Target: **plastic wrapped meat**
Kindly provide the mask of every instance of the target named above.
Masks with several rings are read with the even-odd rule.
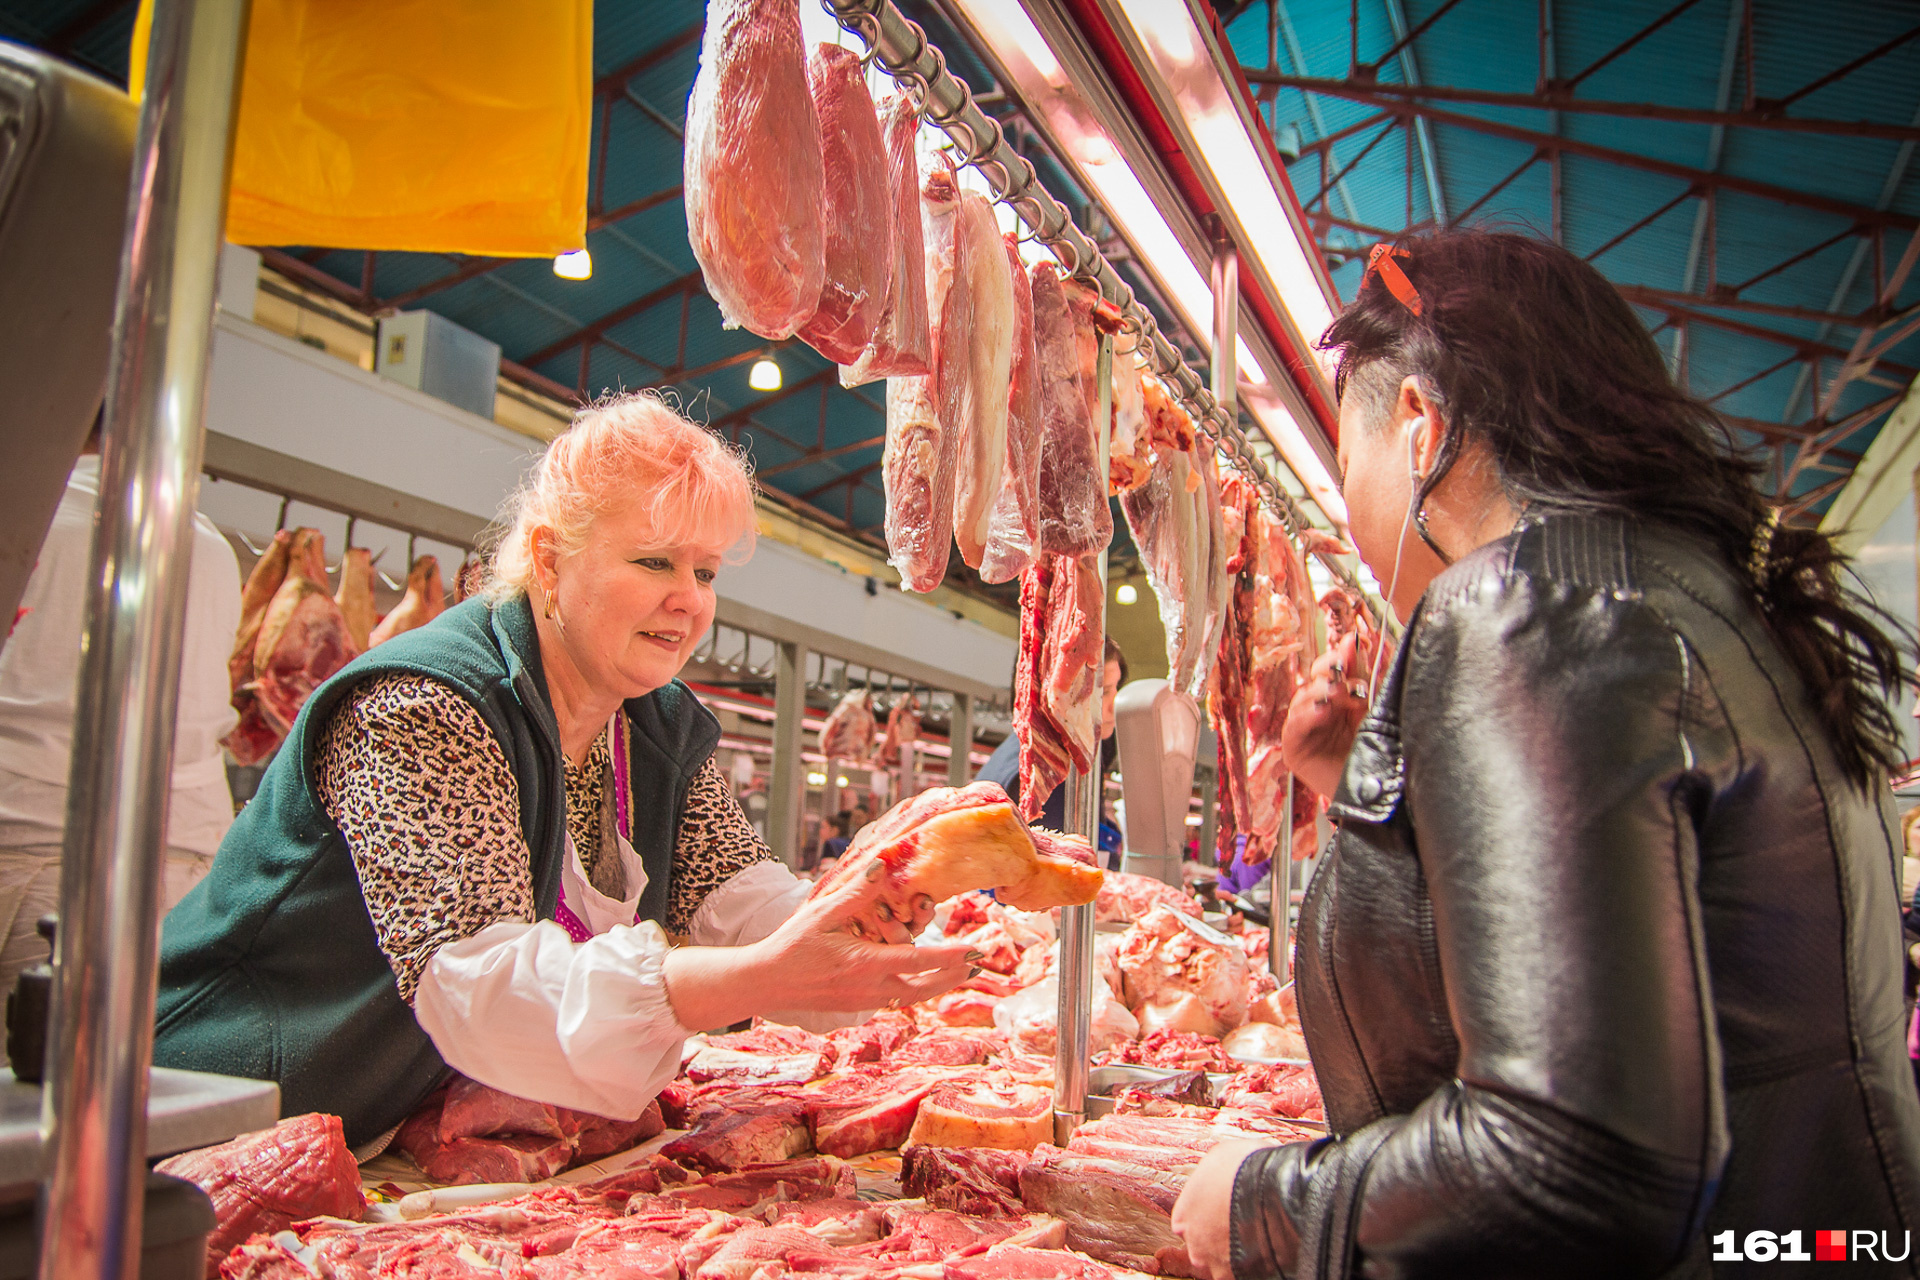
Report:
[[[888,160],[892,240],[891,280],[885,308],[867,346],[852,363],[841,366],[841,385],[852,388],[881,377],[920,377],[932,374],[932,341],[928,308],[927,271],[921,213],[920,177],[915,143],[921,116],[908,95],[895,95],[884,104],[883,123]]]
[[[1233,536],[1227,531],[1222,479],[1211,446],[1197,440],[1188,460],[1198,485],[1189,485],[1196,490],[1195,517],[1197,562],[1195,581],[1205,580],[1207,587],[1202,609],[1198,613],[1203,628],[1192,690],[1196,698],[1204,687],[1217,653],[1226,621],[1228,604],[1233,585],[1227,563]],[[1251,490],[1242,488],[1251,502]]]
[[[823,755],[830,761],[840,760],[857,763],[866,761],[873,751],[876,733],[876,722],[870,694],[864,688],[847,692],[824,722],[820,731],[820,747]]]
[[[983,581],[990,583],[1008,582],[1019,576],[1032,561],[1039,517],[1040,418],[1038,412],[1037,360],[1033,337],[1031,291],[1027,288],[1014,237],[1007,237],[1007,250],[1014,281],[1013,357],[1010,383],[1006,463],[1000,490],[990,520],[988,541],[978,568]]]
[[[820,44],[808,62],[808,76],[819,123],[824,175],[824,280],[815,313],[800,330],[800,336],[818,352],[839,364],[850,363],[864,352],[886,307],[894,266],[891,197],[885,147],[879,120],[868,92],[859,54],[834,45]]]
[[[1218,1037],[1246,1023],[1249,1011],[1246,956],[1237,942],[1197,920],[1163,905],[1156,905],[1122,937],[1115,955],[1123,980],[1123,1002],[1139,1016],[1151,1008],[1156,1029],[1186,1030]],[[1187,1001],[1182,996],[1194,1002],[1186,1017],[1197,1013],[1211,1024],[1199,1026],[1177,1025]],[[1147,1029],[1147,1016],[1142,1016],[1143,1031]]]
[[[1217,846],[1223,856],[1234,852],[1237,835],[1250,831],[1252,820],[1250,811],[1246,725],[1253,601],[1252,568],[1255,557],[1248,525],[1253,499],[1249,486],[1237,476],[1228,476],[1222,484],[1222,524],[1225,534],[1225,572],[1231,587],[1219,649],[1209,679],[1208,713],[1218,738],[1219,818]]]
[[[1111,432],[1109,446],[1109,485],[1116,493],[1123,493],[1136,489],[1149,480],[1151,441],[1146,415],[1142,375],[1137,356],[1137,338],[1116,339],[1112,365]]]
[[[1039,485],[1040,517],[1037,550],[1053,554],[1076,555],[1105,548],[1112,534],[1106,479],[1099,464],[1098,441],[1081,378],[1081,334],[1058,268],[1048,261],[1034,265],[1030,274],[1040,396],[1042,451]]]
[[[1164,382],[1150,374],[1143,374],[1141,381],[1150,444],[1154,450],[1187,450],[1192,448],[1196,437],[1191,417],[1172,395]]]
[[[961,195],[954,227],[954,275],[940,311],[935,338],[935,393],[943,429],[954,436],[958,455],[954,496],[954,536],[967,566],[980,566],[1006,461],[1011,369],[1015,318],[1008,260],[990,203],[971,192]]]
[[[1204,593],[1195,586],[1196,547],[1193,494],[1186,489],[1187,454],[1170,450],[1158,452],[1143,484],[1120,495],[1120,505],[1155,596],[1163,628],[1170,679],[1177,690],[1190,690],[1201,637],[1189,620],[1191,598]]]
[[[684,189],[690,244],[726,328],[745,328],[769,340],[791,336],[815,313],[825,278],[824,171],[818,118],[808,83],[797,0],[709,0],[699,69],[689,101],[684,147]]]
[[[951,540],[958,438],[946,425],[938,409],[935,377],[889,379],[883,476],[886,498],[885,532],[891,564],[901,573],[905,589],[924,592],[938,586],[945,576]],[[955,275],[954,236],[959,194],[950,172],[940,168],[926,177],[922,206],[928,300],[936,315],[943,307]]]

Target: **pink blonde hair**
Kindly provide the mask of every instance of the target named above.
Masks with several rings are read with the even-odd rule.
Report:
[[[606,397],[578,412],[569,428],[553,440],[518,491],[508,500],[499,523],[507,529],[493,555],[486,593],[495,603],[529,591],[534,581],[533,542],[537,531],[551,529],[561,556],[577,553],[587,543],[595,518],[632,503],[646,511],[647,544],[661,547],[688,545],[718,548],[727,563],[743,563],[753,552],[755,529],[753,484],[747,459],[711,432],[683,417],[653,393],[641,392]]]

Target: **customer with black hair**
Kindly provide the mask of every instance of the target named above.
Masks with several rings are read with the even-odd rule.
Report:
[[[1817,1230],[1873,1231],[1880,1274],[1917,1274],[1909,1236],[1920,1216],[1920,1111],[1903,1041],[1897,833],[1885,773],[1901,757],[1888,704],[1906,676],[1898,649],[1844,584],[1845,562],[1824,533],[1779,520],[1712,410],[1673,384],[1651,336],[1601,275],[1560,247],[1527,236],[1452,230],[1377,249],[1357,298],[1321,341],[1339,357],[1340,457],[1354,540],[1408,631],[1383,681],[1321,663],[1291,708],[1285,739],[1298,777],[1331,796],[1337,832],[1309,889],[1298,931],[1297,997],[1332,1136],[1282,1147],[1215,1147],[1190,1179],[1173,1215],[1203,1274],[1249,1276],[1690,1277],[1724,1273],[1761,1231],[1781,1257],[1811,1258]]]

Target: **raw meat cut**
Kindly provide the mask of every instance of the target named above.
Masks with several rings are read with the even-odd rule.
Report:
[[[886,1231],[885,1214],[881,1207],[858,1200],[827,1199],[792,1205],[777,1205],[772,1208],[772,1225],[802,1230],[829,1245],[842,1248],[876,1241]]]
[[[1050,976],[1035,981],[1017,995],[1000,1002],[995,1011],[995,1026],[1008,1033],[1012,1046],[1030,1054],[1050,1058],[1055,1054],[1058,1041],[1057,1019],[1059,999],[1057,979]],[[1092,1004],[1088,1038],[1088,1051],[1095,1053],[1135,1038],[1141,1029],[1134,1015],[1116,999],[1107,982],[1092,983]],[[1028,954],[1048,958],[1049,951],[1037,948]]]
[[[811,1144],[802,1103],[792,1099],[769,1095],[757,1104],[744,1103],[736,1093],[726,1105],[716,1102],[697,1102],[690,1118],[693,1130],[663,1147],[661,1153],[669,1159],[714,1170],[739,1170],[754,1165],[782,1161],[805,1153]]]
[[[882,936],[881,922],[908,921],[946,898],[975,889],[994,888],[1000,901],[1031,911],[1089,902],[1097,895],[1102,872],[1083,863],[1039,851],[1004,790],[991,782],[977,782],[963,788],[933,788],[898,804],[860,831],[834,871],[817,882],[810,896],[820,897],[865,874],[875,860],[885,867],[885,884],[869,915],[852,922],[868,936]]]
[[[415,560],[409,571],[403,598],[372,631],[369,644],[378,644],[396,635],[428,624],[445,609],[445,595],[438,559],[431,555],[422,555]]]
[[[1032,561],[1038,530],[1041,451],[1037,355],[1033,335],[1032,298],[1014,237],[1008,236],[1007,245],[1013,289],[1012,358],[1005,472],[990,520],[988,541],[979,566],[982,580],[989,583],[1009,582],[1020,575]]]
[[[293,532],[280,528],[258,559],[243,586],[241,620],[228,664],[231,692],[237,695],[242,687],[252,680],[255,648],[259,632],[269,606],[286,577]]]
[[[685,128],[684,187],[689,239],[708,293],[717,301],[726,328],[743,327],[769,340],[790,337],[815,312],[825,279],[824,165],[819,121],[807,79],[797,0],[709,0],[699,69],[689,101]]]
[[[1120,506],[1153,592],[1163,631],[1170,683],[1183,692],[1191,686],[1192,656],[1198,647],[1197,637],[1190,639],[1187,613],[1195,550],[1192,495],[1186,492],[1176,471],[1184,465],[1184,453],[1165,449],[1157,453],[1141,484],[1120,495]]]
[[[457,604],[480,593],[484,587],[488,576],[488,566],[485,558],[471,556],[466,558],[455,572],[452,597],[452,602]]]
[[[910,750],[918,740],[921,720],[918,700],[910,693],[897,699],[889,712],[885,729],[874,762],[883,769],[894,769],[901,765],[903,748]]]
[[[955,1028],[993,1026],[993,1011],[998,998],[971,989],[963,988],[938,997],[933,1003],[931,1013],[941,1024]]]
[[[952,532],[952,498],[956,467],[955,437],[939,423],[931,377],[896,377],[888,380],[885,442],[882,465],[886,504],[884,527],[890,563],[901,575],[903,589],[929,593],[945,578]]]
[[[375,620],[375,608],[373,596],[373,573],[371,552],[365,548],[348,547],[344,552],[340,570],[340,583],[334,600],[340,609],[349,634],[358,648],[363,651],[368,647]]]
[[[1196,996],[1190,992],[1178,989],[1157,991],[1136,1008],[1139,1031],[1149,1034],[1160,1031],[1187,1032],[1208,1035],[1218,1034],[1219,1025]]]
[[[1142,374],[1143,397],[1150,441],[1154,450],[1184,452],[1192,448],[1197,437],[1192,417],[1173,395],[1165,383],[1152,374]]]
[[[1224,1051],[1215,1036],[1167,1030],[1149,1034],[1134,1042],[1118,1046],[1098,1056],[1097,1062],[1104,1065],[1140,1065],[1182,1070],[1201,1069],[1213,1072],[1233,1072],[1240,1067]]]
[[[1289,842],[1294,858],[1311,854],[1318,805],[1306,787],[1293,787],[1293,801],[1289,805],[1289,768],[1281,742],[1286,713],[1297,688],[1304,681],[1314,656],[1310,621],[1313,598],[1304,563],[1281,522],[1263,508],[1254,511],[1253,534],[1256,552],[1254,603],[1250,637],[1246,734],[1247,738],[1249,822],[1245,861],[1260,862],[1280,851],[1282,826],[1297,837]]]
[[[709,1174],[683,1187],[669,1188],[660,1198],[671,1205],[716,1210],[742,1215],[756,1215],[772,1204],[824,1199],[854,1199],[857,1193],[857,1180],[853,1168],[840,1160],[822,1155],[753,1165],[734,1171]]]
[[[1208,714],[1218,737],[1218,849],[1223,865],[1236,854],[1236,836],[1249,831],[1252,824],[1246,737],[1246,701],[1251,662],[1254,551],[1250,529],[1253,494],[1238,475],[1226,477],[1222,487],[1222,523],[1226,556],[1224,568],[1232,587],[1215,663],[1209,678]]]
[[[824,280],[815,312],[800,329],[799,336],[829,360],[845,365],[859,357],[870,341],[886,305],[894,265],[891,249],[895,242],[886,154],[879,120],[867,88],[860,56],[851,50],[824,43],[816,46],[807,64],[808,79],[818,119],[823,167]]]
[[[845,693],[820,729],[820,747],[823,755],[830,761],[865,762],[873,751],[876,723],[870,692],[864,689],[856,689]]]
[[[1247,960],[1239,944],[1200,921],[1160,904],[1151,909],[1123,938],[1115,954],[1123,979],[1123,1001],[1139,1016],[1150,1001],[1174,992],[1194,995],[1211,1025],[1172,1027],[1218,1036],[1247,1021]]]
[[[1140,920],[1156,905],[1165,905],[1184,914],[1197,918],[1202,915],[1202,906],[1192,895],[1154,878],[1126,872],[1107,872],[1095,903],[1097,922],[1132,922]]]
[[[365,1211],[358,1169],[345,1144],[341,1121],[335,1116],[312,1113],[285,1119],[270,1129],[245,1134],[218,1145],[176,1155],[159,1163],[156,1170],[196,1183],[213,1201],[216,1223],[207,1240],[207,1277],[214,1277],[229,1251],[256,1233],[272,1234],[308,1217],[327,1216],[358,1221]]]
[[[1202,539],[1198,555],[1201,576],[1207,585],[1204,608],[1194,615],[1203,619],[1192,692],[1197,698],[1204,688],[1224,630],[1233,584],[1227,565],[1232,545],[1226,530],[1223,483],[1212,448],[1201,442],[1190,454],[1190,465],[1200,486],[1196,519],[1196,536]],[[1258,501],[1248,487],[1249,501]]]
[[[1298,1064],[1253,1064],[1223,1085],[1219,1100],[1224,1105],[1281,1117],[1325,1121],[1324,1105],[1312,1067]]]
[[[242,764],[256,764],[279,745],[310,693],[359,653],[327,586],[323,536],[316,530],[303,528],[295,532],[289,545],[287,571],[262,618],[255,643],[253,677],[232,699],[242,719],[225,743]]]
[[[919,113],[909,95],[901,94],[886,100],[882,112],[888,158],[892,240],[891,276],[886,307],[868,345],[851,365],[843,365],[839,374],[842,385],[851,388],[881,377],[925,377],[932,373],[932,341],[928,308],[925,249],[921,218],[920,179],[915,141],[920,122]]]
[[[918,1146],[905,1149],[902,1154],[901,1185],[908,1195],[923,1198],[933,1208],[988,1217],[1021,1215],[1025,1209],[1019,1198],[1019,1175],[1029,1161],[1025,1152],[986,1148]]]
[[[839,1069],[858,1064],[879,1062],[887,1058],[916,1036],[918,1030],[911,1015],[896,1010],[881,1010],[864,1023],[854,1026],[836,1028],[825,1037],[834,1051],[834,1066]]]
[[[1022,1200],[1031,1209],[1053,1214],[1067,1222],[1067,1245],[1101,1260],[1159,1275],[1199,1277],[1205,1274],[1189,1259],[1184,1242],[1172,1229],[1171,1213],[1189,1170],[1172,1171],[1075,1152],[1069,1149],[1042,1148],[1021,1174]]]
[[[1039,554],[1022,576],[1020,636],[1015,678],[1013,729],[1020,745],[1021,811],[1029,821],[1037,819],[1055,788],[1064,780],[1072,763],[1072,753],[1063,730],[1053,719],[1047,706],[1045,658],[1049,637],[1048,606],[1057,564],[1054,556]]]
[[[999,493],[1006,460],[1011,368],[1015,319],[1011,276],[1006,251],[990,204],[978,193],[962,193],[953,225],[953,278],[940,308],[934,333],[936,406],[942,429],[955,439],[958,457],[953,518],[955,539],[967,566],[978,568],[989,535],[992,510]]]
[[[1305,1041],[1296,1029],[1267,1022],[1251,1020],[1222,1038],[1222,1049],[1237,1060],[1253,1061],[1305,1057]]]
[[[921,1101],[908,1144],[941,1147],[988,1147],[1012,1150],[1030,1150],[1052,1137],[1052,1094],[1045,1089],[1008,1080],[938,1087]]]
[[[1042,443],[1039,489],[1040,516],[1036,550],[1059,555],[1076,555],[1103,550],[1113,537],[1106,478],[1099,460],[1099,443],[1082,380],[1082,345],[1092,335],[1091,308],[1080,309],[1081,292],[1071,298],[1056,265],[1043,261],[1031,268],[1030,281],[1039,393]]]
[[[1046,636],[1040,664],[1044,673],[1043,696],[1050,719],[1059,729],[1076,769],[1091,774],[1097,753],[1104,646],[1105,578],[1097,552],[1081,556],[1056,558],[1045,611]]]
[[[1109,444],[1109,486],[1116,493],[1128,493],[1146,482],[1150,471],[1151,439],[1146,414],[1138,338],[1124,337],[1116,340],[1112,360],[1111,430]]]
[[[935,1088],[945,1083],[952,1073],[938,1069],[879,1071],[869,1068],[855,1075],[849,1092],[809,1104],[807,1113],[814,1148],[823,1154],[847,1158],[901,1146],[907,1139],[924,1099]]]
[[[398,1129],[392,1146],[412,1158],[433,1181],[449,1186],[540,1181],[576,1164],[585,1163],[628,1148],[665,1130],[659,1106],[652,1103],[636,1120],[616,1120],[520,1098],[458,1076],[446,1088],[437,1091]]]

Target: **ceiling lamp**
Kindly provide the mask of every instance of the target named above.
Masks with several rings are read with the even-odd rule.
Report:
[[[770,358],[762,357],[752,365],[748,378],[749,386],[754,390],[764,392],[779,391],[782,386],[782,373],[777,363]]]
[[[1121,583],[1116,591],[1116,602],[1122,605],[1132,605],[1138,601],[1138,591],[1132,583]]]
[[[552,260],[552,268],[555,275],[564,279],[575,280],[586,280],[592,276],[592,262],[590,253],[586,248],[561,253]]]

